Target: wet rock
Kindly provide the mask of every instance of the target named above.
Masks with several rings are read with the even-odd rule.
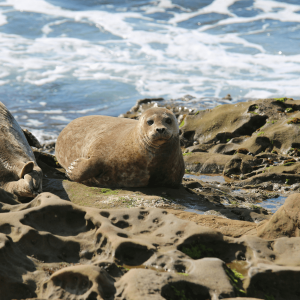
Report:
[[[20,204],[19,200],[18,202],[18,197],[15,195],[4,190],[5,189],[0,188],[0,198],[2,203],[13,205],[18,204]]]
[[[248,109],[252,104],[252,102],[247,102],[245,103],[240,103],[233,105],[230,104],[217,107],[211,110],[201,111],[196,116],[188,115],[185,119],[185,123],[181,129],[183,138],[187,138],[193,136],[194,140],[198,141],[202,144],[217,142],[225,143],[236,137],[243,135],[250,135],[257,129],[266,123],[267,116],[263,115],[248,113]],[[226,131],[223,131],[222,128],[226,128]]]
[[[266,182],[278,183],[281,185],[288,184],[292,184],[300,182],[300,175],[288,173],[266,173],[262,171],[257,175],[251,174],[250,178],[237,182],[236,181],[234,185],[237,187],[254,186],[258,186],[263,183]]]
[[[221,99],[229,100],[232,100],[232,98],[230,94],[227,94],[226,96]]]
[[[192,221],[199,225],[209,227],[214,229],[222,233],[223,235],[233,237],[240,237],[244,235],[252,235],[256,236],[257,232],[256,230],[257,226],[255,223],[251,222],[232,220],[223,217],[206,215],[201,215],[194,213],[186,212],[179,210],[167,210],[179,218],[186,220]]]
[[[130,112],[136,112],[140,109],[143,104],[148,104],[152,102],[157,102],[162,101],[165,99],[163,98],[144,98],[146,99],[141,99],[137,101],[136,105],[130,109]]]
[[[54,154],[55,150],[55,146],[56,142],[50,142],[48,143],[44,143],[42,146],[41,150],[44,152],[45,152],[49,153]]]
[[[22,129],[23,132],[27,140],[29,145],[36,148],[42,148],[41,144],[40,143],[36,137],[28,130],[26,129]]]
[[[184,153],[188,153],[201,152],[207,152],[207,150],[211,148],[211,147],[215,145],[211,144],[202,144],[200,145],[196,145],[189,147],[185,149]]]
[[[201,259],[194,262],[194,266],[190,266],[190,273],[189,271],[178,274],[174,273],[169,274],[152,271],[142,270],[130,270],[117,284],[117,292],[119,296],[115,299],[190,299],[212,299],[222,297],[226,297],[235,295],[235,292],[225,271],[226,268],[225,263],[218,259]]]
[[[115,280],[103,269],[96,266],[82,265],[80,266],[67,267],[54,273],[43,285],[40,295],[41,298],[50,299],[91,299],[97,297],[98,295],[103,299],[113,299],[116,291],[114,284]]]
[[[107,299],[195,299],[219,299],[236,297],[246,292],[248,296],[263,297],[273,295],[275,299],[292,299],[298,292],[297,282],[300,269],[300,237],[274,239],[269,233],[263,239],[256,236],[256,231],[260,233],[272,227],[276,238],[279,230],[289,236],[296,236],[300,209],[297,204],[300,194],[293,194],[284,206],[286,214],[281,214],[280,210],[268,221],[264,221],[257,225],[252,222],[235,221],[215,216],[206,216],[154,208],[106,209],[79,206],[49,193],[43,193],[27,204],[6,205],[7,209],[0,219],[0,276],[6,287],[1,290],[1,296],[4,300],[17,298],[78,299],[98,298]],[[279,220],[290,220],[294,227],[285,222],[291,230],[278,229],[272,220],[276,215]],[[218,230],[211,229],[197,224],[213,227]],[[219,231],[235,237],[224,236]],[[170,213],[175,212],[180,219]],[[279,288],[289,286],[288,290]]]
[[[248,151],[254,155],[255,155],[265,151],[270,151],[273,149],[272,144],[269,138],[266,136],[259,135],[261,132],[256,133],[258,134],[254,133],[251,138],[247,139],[244,143],[241,144],[241,146],[246,148],[250,150]]]
[[[219,154],[213,154],[207,153],[195,152],[193,153],[191,152],[184,155],[185,166],[187,170],[191,172],[209,174],[218,174],[222,173],[225,167],[226,163],[230,161],[232,157],[230,156]]]
[[[300,267],[287,267],[277,266],[266,264],[259,264],[255,267],[251,267],[249,271],[251,275],[249,282],[247,286],[247,293],[249,296],[262,297],[269,297],[269,299],[284,300],[286,299],[295,300],[299,299],[300,293],[299,281],[300,271]]]
[[[299,229],[300,225],[299,221],[300,203],[300,193],[295,193],[288,197],[285,201],[284,205],[281,207],[279,209],[263,227],[261,227],[257,235],[264,238],[277,238],[286,236],[293,237],[299,237]]]
[[[299,133],[299,125],[289,121],[300,116],[298,111],[299,101],[286,100],[285,102],[277,101],[273,99],[258,100],[235,104],[222,105],[211,110],[201,111],[196,115],[187,115],[185,119],[184,124],[181,128],[181,136],[186,147],[187,142],[192,143],[194,139],[201,144],[218,143],[224,144],[211,150],[214,152],[229,154],[239,148],[245,148],[255,155],[263,151],[274,151],[283,153],[287,153],[290,149],[297,149],[300,144]],[[281,106],[288,107],[293,105],[294,109],[291,115],[278,110]]]
[[[238,297],[236,298],[227,298],[227,300],[262,300],[262,298],[258,299],[260,298],[254,298],[244,297],[240,298],[242,297]]]
[[[224,168],[223,173],[226,177],[227,176],[234,174],[238,174],[236,175],[242,174],[246,174],[252,172],[254,166],[256,166],[262,162],[262,160],[248,155],[240,154],[242,153],[237,153],[237,154],[231,157],[231,158],[226,164]]]

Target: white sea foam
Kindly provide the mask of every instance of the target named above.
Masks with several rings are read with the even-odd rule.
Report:
[[[175,24],[193,18],[202,14],[214,13],[225,14],[231,16],[235,16],[228,9],[228,7],[238,1],[239,0],[215,0],[209,5],[195,12],[184,13],[178,14],[178,13],[173,15],[175,16],[168,22]]]
[[[25,111],[30,114],[62,114],[63,112],[63,111],[59,109],[57,110],[47,110],[43,111],[39,110],[27,109]]]
[[[72,121],[72,120],[60,115],[58,116],[51,116],[50,119],[57,120],[65,122],[69,122]]]
[[[39,126],[43,125],[43,122],[41,122],[35,119],[29,119],[26,121],[26,125],[29,126],[39,127]]]
[[[208,25],[201,28],[202,31],[224,25],[243,23],[249,23],[260,20],[267,20],[265,19],[277,20],[283,22],[300,22],[300,14],[295,12],[300,11],[300,5],[293,5],[286,3],[268,0],[256,0],[254,3],[254,7],[262,10],[265,12],[253,17],[235,17],[222,20],[217,23],[213,25]],[[281,8],[282,10],[274,12],[275,8]]]
[[[147,15],[137,12],[126,11],[115,12],[91,10],[80,11],[64,9],[42,0],[5,0],[0,6],[12,6],[15,11],[32,12],[46,15],[54,18],[40,28],[44,36],[33,39],[12,34],[0,33],[0,85],[8,84],[15,79],[20,82],[40,86],[68,78],[97,81],[109,80],[132,85],[142,95],[160,96],[167,95],[174,98],[188,93],[200,96],[208,96],[223,97],[226,89],[242,91],[237,93],[236,97],[260,97],[280,95],[295,96],[299,95],[299,73],[300,55],[282,55],[270,53],[259,43],[247,41],[239,32],[212,34],[207,30],[227,25],[252,22],[271,19],[281,22],[293,22],[300,23],[300,6],[269,0],[255,0],[253,7],[262,11],[253,17],[237,17],[229,8],[238,0],[216,0],[201,9],[194,11],[175,4],[170,0],[159,0],[156,5],[149,3],[142,8]],[[82,24],[90,24],[99,29],[99,33],[104,32],[111,34],[111,38],[95,41],[59,35],[52,37],[47,36],[60,26],[67,24],[70,20]],[[195,29],[180,28],[181,22],[210,13],[222,14],[228,17],[211,25],[205,25]],[[166,12],[173,15],[171,19],[162,23],[154,22],[150,15],[156,12]],[[266,33],[269,24],[262,24],[261,28],[253,30],[247,34]],[[256,54],[229,50],[235,47],[251,48]],[[31,113],[62,114],[61,109],[50,112],[26,110]],[[4,11],[0,11],[0,25],[7,21]],[[93,110],[85,109],[78,113],[84,114]],[[138,22],[144,25],[139,27]]]
[[[0,26],[1,26],[7,23],[7,19],[5,15],[3,15],[3,12],[2,14],[0,10]]]
[[[46,143],[53,142],[57,139],[58,135],[59,134],[53,134],[52,132],[45,130],[33,128],[30,126],[24,126],[24,128],[28,129],[38,140],[41,144]]]

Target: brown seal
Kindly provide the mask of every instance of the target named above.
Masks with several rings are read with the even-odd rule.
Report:
[[[175,117],[171,111],[165,108],[152,108],[145,111],[140,117],[139,121],[135,120],[105,116],[87,116],[76,119],[66,126],[58,137],[56,145],[56,156],[58,161],[66,170],[68,177],[72,180],[90,185],[104,187],[130,187],[159,186],[178,187],[184,174],[184,163],[179,141],[179,128]]]
[[[42,171],[38,166],[31,148],[30,147],[22,130],[19,125],[11,114],[7,109],[4,104],[0,102],[0,187],[9,192],[19,197],[33,197],[42,192]]]

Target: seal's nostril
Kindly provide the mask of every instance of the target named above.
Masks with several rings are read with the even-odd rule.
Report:
[[[165,130],[165,128],[156,128],[156,131],[160,133],[163,133]]]

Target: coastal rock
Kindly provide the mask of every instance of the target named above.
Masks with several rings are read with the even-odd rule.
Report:
[[[41,144],[40,143],[36,137],[27,129],[22,129],[23,132],[27,140],[29,145],[36,148],[42,148]]]
[[[182,137],[184,146],[191,145],[195,141],[204,144],[220,143],[220,145],[211,148],[211,152],[225,153],[228,154],[239,148],[245,148],[255,155],[262,151],[279,151],[286,154],[292,148],[296,148],[300,145],[299,128],[297,121],[300,116],[298,112],[300,101],[296,101],[284,99],[262,99],[260,100],[250,101],[241,103],[222,105],[210,110],[200,111],[193,115],[187,115],[181,127]]]
[[[116,291],[114,284],[115,280],[102,268],[95,265],[80,265],[65,268],[56,272],[43,284],[40,296],[41,298],[50,299],[98,299],[100,295],[101,299],[114,299],[114,295]]]
[[[0,276],[4,286],[1,290],[1,299],[22,299],[26,298],[41,299],[129,299],[217,299],[232,298],[246,294],[263,299],[267,295],[272,295],[276,300],[295,299],[298,292],[297,284],[300,268],[300,237],[291,238],[265,239],[254,236],[244,235],[239,238],[226,237],[216,230],[197,225],[195,222],[180,219],[164,209],[150,208],[112,209],[100,209],[79,206],[49,193],[43,193],[29,203],[12,205],[4,204],[6,208],[0,219]],[[292,196],[288,208],[295,212],[291,217],[296,219],[298,207],[292,206]],[[280,284],[290,289],[279,288]]]
[[[288,236],[289,237],[300,237],[299,229],[300,225],[299,221],[300,217],[300,193],[295,193],[288,197],[285,201],[284,205],[279,208],[278,210],[264,226],[260,228],[258,234],[260,237],[268,239]]]
[[[190,152],[185,155],[184,156],[185,165],[186,169],[190,172],[198,173],[211,174],[218,174],[222,173],[225,167],[225,165],[233,158],[230,156],[220,154],[216,154],[197,152]]]
[[[295,300],[299,299],[300,293],[299,281],[300,271],[300,267],[286,267],[275,265],[277,266],[266,264],[258,264],[257,266],[249,269],[251,276],[249,279],[249,283],[247,283],[247,295],[255,297],[260,297],[264,299],[284,299]]]
[[[218,142],[223,144],[229,141],[233,138],[243,135],[251,135],[256,130],[265,124],[267,117],[266,115],[253,114],[249,112],[249,108],[253,106],[254,102],[242,102],[244,103],[222,105],[210,110],[200,111],[193,116],[191,115],[187,115],[181,128],[182,134],[182,138],[185,144],[189,144],[196,140],[201,144],[217,143]]]

